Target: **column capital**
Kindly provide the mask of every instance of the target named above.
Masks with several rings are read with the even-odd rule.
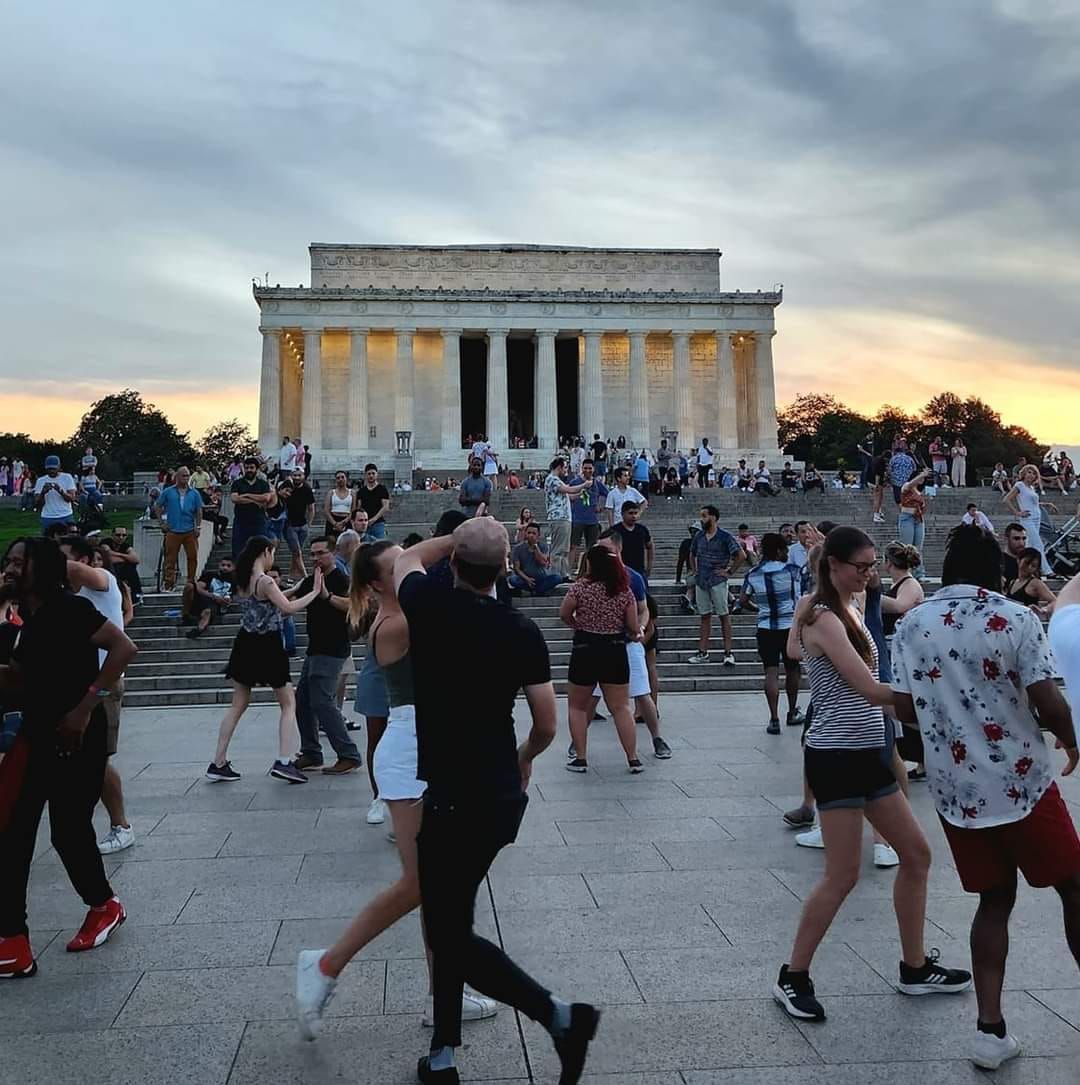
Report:
[[[692,331],[677,329],[673,329],[669,332],[673,339],[686,339],[688,340],[693,333]],[[663,334],[662,332],[658,332],[658,334]]]
[[[439,331],[442,336],[461,336],[465,330],[461,327],[440,327]]]
[[[416,327],[394,327],[393,331],[395,335],[400,336],[406,335],[413,336],[416,332]]]
[[[351,335],[368,335],[371,329],[368,327],[349,327],[344,330]]]
[[[625,331],[629,338],[634,339],[640,338],[641,339],[645,339],[648,335],[652,333],[652,330],[646,330],[632,329],[632,330]]]
[[[284,329],[271,327],[259,326],[259,332],[265,336],[275,336],[279,338],[281,337]]]
[[[752,333],[756,338],[763,339],[770,339],[776,335],[777,333],[775,329],[768,329],[766,330],[757,330]]]
[[[535,335],[537,338],[544,337],[549,337],[553,338],[557,336],[558,332],[556,329],[535,329]]]
[[[585,339],[594,338],[602,338],[605,333],[605,330],[589,329],[583,329],[581,333]]]
[[[509,328],[495,327],[490,327],[484,330],[488,337],[504,337],[508,336],[510,330]]]

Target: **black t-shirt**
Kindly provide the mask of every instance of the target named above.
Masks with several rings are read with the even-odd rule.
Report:
[[[358,498],[360,506],[368,513],[369,518],[373,518],[382,509],[382,501],[389,500],[390,496],[389,492],[383,484],[379,483],[373,489],[369,489],[364,482],[357,489]]]
[[[400,586],[399,599],[409,625],[410,653],[415,675],[418,752],[418,778],[427,781],[431,793],[483,799],[521,795],[521,786],[513,712],[515,697],[522,687],[550,681],[549,653],[542,634],[532,619],[492,598],[461,589],[448,589],[421,573],[412,573]],[[483,658],[483,675],[476,669]]]
[[[0,626],[0,665],[10,664],[16,640],[22,627],[11,622],[2,622]],[[0,713],[8,711],[4,696],[4,690],[0,688]]]
[[[350,648],[346,613],[333,606],[329,599],[316,598],[307,608],[308,654],[344,658],[349,654]],[[323,577],[326,588],[331,596],[347,597],[349,590],[349,579],[336,567]],[[300,584],[296,595],[305,595],[313,589],[313,576],[308,576]]]
[[[293,527],[300,527],[307,524],[307,509],[316,503],[313,491],[305,482],[298,487],[294,487],[292,494],[286,499],[287,523]]]
[[[872,464],[872,473],[875,478],[885,479],[888,472],[888,465],[891,458],[883,454],[875,457]]]
[[[1006,584],[1018,578],[1019,574],[1018,560],[1010,554],[1003,551],[1001,561],[1003,578]]]
[[[594,463],[606,462],[607,456],[607,446],[605,442],[597,441],[590,446]]]
[[[52,731],[67,712],[79,704],[100,672],[98,649],[90,640],[107,621],[88,599],[63,592],[54,595],[25,620],[13,657],[23,674],[24,702],[24,727],[29,738]]]
[[[642,574],[646,575],[646,547],[651,538],[649,529],[639,522],[631,531],[621,522],[615,525],[614,530],[622,537],[622,559],[625,564]]]
[[[267,522],[266,511],[264,507],[245,503],[233,506],[234,522],[237,526],[241,526],[251,529],[265,529]],[[233,482],[231,489],[232,494],[266,494],[270,492],[270,487],[268,481],[257,477],[250,482],[246,478],[242,477]]]

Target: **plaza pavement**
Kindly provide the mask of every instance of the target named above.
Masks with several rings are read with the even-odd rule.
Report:
[[[864,875],[818,955],[813,976],[831,1018],[823,1025],[796,1024],[770,999],[770,987],[788,950],[800,904],[822,863],[822,853],[797,848],[778,814],[799,800],[798,731],[767,737],[759,695],[662,696],[663,724],[675,756],[630,778],[609,723],[592,726],[587,778],[565,772],[565,703],[558,741],[535,766],[530,805],[518,845],[502,853],[478,902],[478,927],[561,994],[604,1004],[604,1015],[588,1066],[592,1085],[940,1085],[1075,1085],[1080,1078],[1080,976],[1064,942],[1056,895],[1022,890],[1014,924],[1005,1013],[1026,1054],[992,1076],[975,1070],[964,1059],[975,1021],[974,995],[906,1000],[892,989],[899,947],[890,902],[892,875],[865,861]],[[211,785],[202,778],[218,723],[217,709],[126,712],[118,757],[138,844],[106,862],[129,919],[104,948],[75,956],[63,948],[84,912],[43,832],[31,882],[30,917],[40,974],[0,988],[0,1080],[21,1085],[296,1082],[407,1083],[431,1033],[420,1027],[426,980],[417,918],[411,916],[368,947],[345,974],[322,1037],[314,1046],[297,1038],[292,997],[296,950],[328,944],[357,908],[396,875],[397,857],[384,829],[363,824],[370,793],[365,774],[290,787],[263,776],[276,747],[274,712],[259,707],[242,720],[232,751],[242,782]],[[504,1008],[494,1020],[468,1025],[458,1063],[466,1080],[555,1082],[558,1068],[543,1030]],[[935,846],[926,937],[950,965],[967,964],[966,936],[975,901],[962,893],[924,789],[915,788],[915,806]],[[1080,819],[1080,779],[1062,788]]]

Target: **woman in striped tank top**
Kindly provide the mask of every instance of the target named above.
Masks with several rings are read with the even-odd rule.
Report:
[[[891,763],[892,743],[882,708],[892,703],[892,689],[879,681],[877,652],[852,598],[865,590],[878,561],[872,540],[856,527],[836,527],[827,534],[819,559],[815,592],[790,634],[788,653],[802,653],[811,687],[814,715],[805,740],[805,773],[817,803],[825,847],[825,873],[804,904],[790,961],[782,967],[773,995],[791,1016],[810,1021],[824,1021],[825,1011],[815,997],[809,969],[815,951],[860,875],[863,814],[900,855],[894,888],[894,903],[902,946],[898,990],[911,995],[958,992],[971,988],[971,974],[938,966],[936,950],[927,958],[924,945],[925,905],[931,855],[928,842],[894,776]]]

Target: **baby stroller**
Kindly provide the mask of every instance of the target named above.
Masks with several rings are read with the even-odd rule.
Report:
[[[1054,572],[1065,577],[1071,577],[1080,572],[1080,515],[1071,516],[1059,529],[1054,528],[1044,514],[1040,530],[1040,536],[1044,544],[1047,560]]]

